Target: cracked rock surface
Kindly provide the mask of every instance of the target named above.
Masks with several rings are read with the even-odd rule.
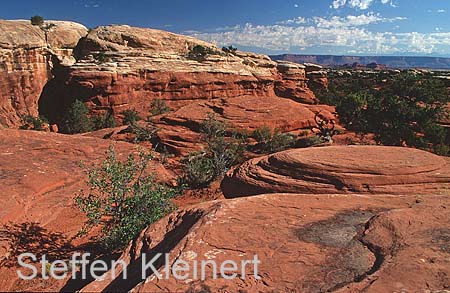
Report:
[[[123,282],[120,275],[112,281],[109,274],[104,281],[93,282],[83,288],[83,292],[98,291],[110,292],[132,290],[136,292],[208,290],[215,292],[290,292],[323,292],[340,290],[344,292],[387,292],[405,289],[409,292],[428,289],[436,290],[449,288],[450,265],[448,229],[448,221],[450,214],[448,198],[443,196],[425,197],[380,195],[375,198],[365,195],[326,195],[272,194],[209,202],[181,209],[146,229],[128,248],[120,258],[129,263],[128,272],[132,277]],[[256,254],[261,262],[258,271],[259,279],[255,278],[253,268],[247,267],[245,279],[226,280],[222,278],[214,280],[212,268],[208,267],[205,280],[201,282],[188,278],[184,281],[177,281],[173,278],[161,280],[148,273],[145,281],[141,279],[142,254],[146,252],[148,261],[157,252],[170,253],[170,265],[178,258],[193,264],[192,260],[214,260],[219,264],[226,260],[240,261],[250,259]],[[158,262],[156,268],[163,272],[164,262]]]

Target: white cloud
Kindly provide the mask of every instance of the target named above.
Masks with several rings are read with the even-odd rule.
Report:
[[[336,9],[346,6],[357,9],[364,10],[368,9],[375,1],[376,0],[333,0],[333,1],[330,7]],[[396,7],[393,2],[393,0],[381,0],[382,5],[383,4],[389,4],[394,7]]]
[[[443,9],[440,9],[436,11],[439,13],[444,13],[447,11]]]
[[[318,27],[348,27],[365,26],[371,24],[386,22],[392,22],[407,19],[402,17],[388,18],[384,18],[379,15],[381,14],[367,13],[368,14],[357,15],[359,16],[350,15],[343,17],[334,16],[330,18],[314,17],[314,21]]]
[[[287,25],[298,24],[303,24],[307,23],[307,19],[304,17],[298,17],[296,18],[290,19],[283,21],[277,22],[277,24],[283,24]]]
[[[268,51],[296,52],[310,49],[315,52],[318,47],[322,51],[338,54],[354,53],[369,54],[378,54],[413,53],[423,54],[434,53],[447,53],[450,49],[450,33],[438,31],[426,34],[415,32],[404,33],[382,32],[368,30],[367,25],[385,22],[393,22],[405,19],[401,17],[391,18],[385,18],[378,14],[369,13],[356,16],[336,17],[325,18],[321,17],[315,17],[307,19],[301,17],[289,20],[273,25],[254,25],[249,23],[243,26],[230,27],[226,30],[207,32],[191,32],[192,36],[220,45],[228,45],[232,44],[236,46],[258,48]]]

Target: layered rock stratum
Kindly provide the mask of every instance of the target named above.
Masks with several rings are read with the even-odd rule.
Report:
[[[286,62],[274,62],[264,55],[238,51],[233,53],[227,53],[211,44],[192,38],[163,31],[125,26],[100,27],[90,31],[88,35],[80,40],[74,51],[77,62],[60,70],[53,81],[46,86],[40,101],[40,112],[53,121],[57,120],[58,116],[75,98],[82,100],[89,108],[94,115],[102,115],[107,112],[113,113],[120,122],[122,111],[132,109],[138,111],[143,118],[147,117],[153,100],[160,99],[165,101],[175,112],[153,120],[161,130],[159,134],[162,144],[174,153],[184,155],[198,147],[198,124],[210,114],[216,114],[218,118],[228,122],[230,127],[250,130],[265,125],[287,132],[310,128],[314,123],[314,113],[321,111],[323,115],[332,118],[333,107],[318,106],[314,93],[308,88],[305,66]],[[197,45],[209,50],[209,54],[200,59],[190,58],[190,53]]]
[[[101,27],[91,30],[87,36],[81,39],[74,51],[77,62],[69,68],[64,84],[55,85],[59,87],[67,85],[64,92],[83,100],[94,110],[100,111],[110,107],[116,115],[126,109],[134,108],[147,115],[151,100],[156,98],[172,101],[176,105],[185,105],[195,100],[209,100],[213,99],[249,96],[275,96],[276,87],[286,87],[285,81],[291,83],[288,87],[292,88],[292,98],[300,98],[311,103],[315,101],[314,94],[307,88],[305,72],[298,65],[292,64],[292,68],[298,68],[285,80],[286,73],[277,70],[277,63],[271,60],[268,56],[244,52],[226,53],[211,44],[192,38],[158,30],[132,27],[122,25]],[[205,48],[211,53],[201,60],[190,58],[189,54],[196,45]],[[48,99],[52,100],[51,93]]]

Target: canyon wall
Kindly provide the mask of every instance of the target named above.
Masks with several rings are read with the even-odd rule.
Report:
[[[88,32],[84,26],[72,22],[52,21],[56,26],[48,33],[48,45],[42,30],[28,21],[7,21],[1,20],[0,28],[3,32],[0,38],[0,124],[9,127],[19,127],[23,116],[42,114],[53,123],[58,122],[66,108],[76,99],[83,101],[94,115],[110,112],[120,119],[120,112],[129,109],[136,109],[143,117],[147,117],[152,99],[164,99],[172,109],[178,109],[195,101],[208,101],[220,99],[252,97],[282,97],[306,104],[313,104],[317,102],[313,92],[308,87],[308,80],[304,66],[287,62],[275,62],[265,55],[237,51],[225,52],[211,44],[189,37],[152,29],[139,28],[121,25],[99,27]],[[196,46],[206,50],[207,54],[192,56],[193,50]]]
[[[145,117],[148,113],[152,100],[156,98],[166,100],[173,108],[177,109],[196,100],[208,100],[249,96],[259,97],[276,96],[276,93],[283,92],[283,96],[309,103],[315,103],[314,94],[307,88],[305,72],[299,65],[291,64],[296,70],[294,75],[286,73],[286,63],[278,64],[265,55],[241,52],[225,52],[211,44],[189,37],[152,29],[137,28],[124,25],[99,27],[89,32],[87,36],[81,39],[73,53],[78,61],[61,74],[62,80],[51,87],[44,94],[40,109],[53,120],[52,114],[60,111],[75,99],[79,99],[86,103],[93,113],[101,113],[109,110],[117,116],[124,110],[134,108]],[[196,46],[208,53],[198,58],[189,55]],[[63,99],[60,104],[55,107],[57,99]]]
[[[47,22],[55,25],[48,34],[48,44],[46,43],[44,33],[39,27],[31,25],[30,21],[10,21],[0,20],[0,124],[9,127],[18,127],[21,123],[21,118],[25,115],[38,116],[38,100],[45,85],[52,75],[53,62],[61,62],[67,64],[74,61],[72,55],[72,50],[77,44],[79,39],[87,33],[86,27],[77,23],[62,21],[51,21]]]

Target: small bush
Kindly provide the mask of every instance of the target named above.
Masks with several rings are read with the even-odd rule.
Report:
[[[433,152],[438,155],[443,156],[449,156],[450,158],[450,146],[442,144],[440,144],[433,147]]]
[[[63,133],[71,134],[88,132],[93,129],[91,120],[88,115],[89,111],[86,105],[82,102],[76,99],[75,102],[69,106],[70,107],[66,110],[62,120],[61,131]]]
[[[182,185],[186,185],[192,188],[200,188],[206,186],[213,181],[216,177],[214,162],[212,158],[205,152],[198,152],[196,153],[192,153],[186,158],[182,160],[183,168],[183,175],[180,179]]]
[[[109,128],[113,128],[117,126],[117,124],[116,120],[113,115],[109,112],[107,113],[106,113],[102,116],[96,116],[92,118],[92,122],[94,129],[98,130],[100,129]]]
[[[142,119],[141,118],[138,113],[135,109],[130,109],[123,111],[121,114],[124,116],[123,121],[123,125],[130,125],[134,124],[138,121]]]
[[[85,170],[89,178],[87,183],[90,188],[88,192],[81,191],[75,198],[76,205],[87,217],[87,221],[78,235],[86,235],[93,227],[102,227],[98,240],[105,250],[111,252],[123,248],[146,227],[174,209],[170,199],[177,194],[176,190],[156,182],[154,176],[145,175],[145,171],[153,156],[140,150],[138,157],[131,155],[123,163],[116,158],[114,147],[110,147],[105,160],[100,166]]]
[[[142,127],[135,124],[133,124],[129,126],[131,133],[135,134],[135,137],[134,142],[137,143],[147,141],[152,143],[157,134],[159,130],[159,129],[151,125],[147,125],[146,127]]]
[[[167,105],[165,101],[161,99],[154,99],[153,101],[152,99],[150,110],[151,115],[154,116],[160,115],[166,113],[170,111],[170,109]]]
[[[296,147],[303,148],[305,148],[321,144],[327,142],[320,137],[315,135],[313,136],[312,136],[301,138],[296,142]]]
[[[100,52],[95,55],[94,56],[95,59],[100,63],[110,62],[111,60],[111,58],[107,56],[104,52]]]
[[[236,54],[237,50],[237,48],[236,48],[231,45],[227,47],[222,47],[222,50],[227,53],[234,54]]]
[[[200,123],[200,132],[202,135],[202,139],[206,141],[219,137],[224,137],[226,134],[226,124],[222,121],[218,120],[214,114],[208,114],[206,119]]]
[[[188,56],[186,56],[190,59],[198,61],[202,61],[205,60],[206,56],[209,55],[216,55],[220,53],[213,49],[212,48],[201,45],[196,45],[188,52]]]
[[[31,130],[41,131],[45,130],[44,124],[48,124],[48,120],[43,116],[39,115],[40,116],[36,117],[29,115],[27,115],[23,117],[23,124],[20,128],[20,129]]]
[[[266,125],[264,126],[259,128],[255,130],[254,130],[252,135],[253,137],[257,142],[258,143],[265,144],[269,142],[272,138],[272,130]]]
[[[30,21],[33,26],[43,26],[44,24],[44,18],[42,16],[36,15],[32,17],[31,17]]]
[[[260,153],[273,153],[288,149],[295,145],[295,137],[290,134],[282,134],[277,128],[273,132],[268,126],[264,126],[255,130],[254,129],[252,136],[258,143],[253,147],[253,151]]]
[[[244,142],[245,140],[245,135],[238,132],[233,132],[230,137],[226,137],[226,125],[224,121],[220,121],[213,115],[210,115],[201,123],[200,130],[202,134],[202,139],[207,145],[206,150],[202,152],[190,154],[189,157],[183,160],[183,175],[180,179],[181,183],[192,188],[197,188],[206,186],[220,176],[226,173],[234,165],[242,161],[244,156],[245,148]]]

